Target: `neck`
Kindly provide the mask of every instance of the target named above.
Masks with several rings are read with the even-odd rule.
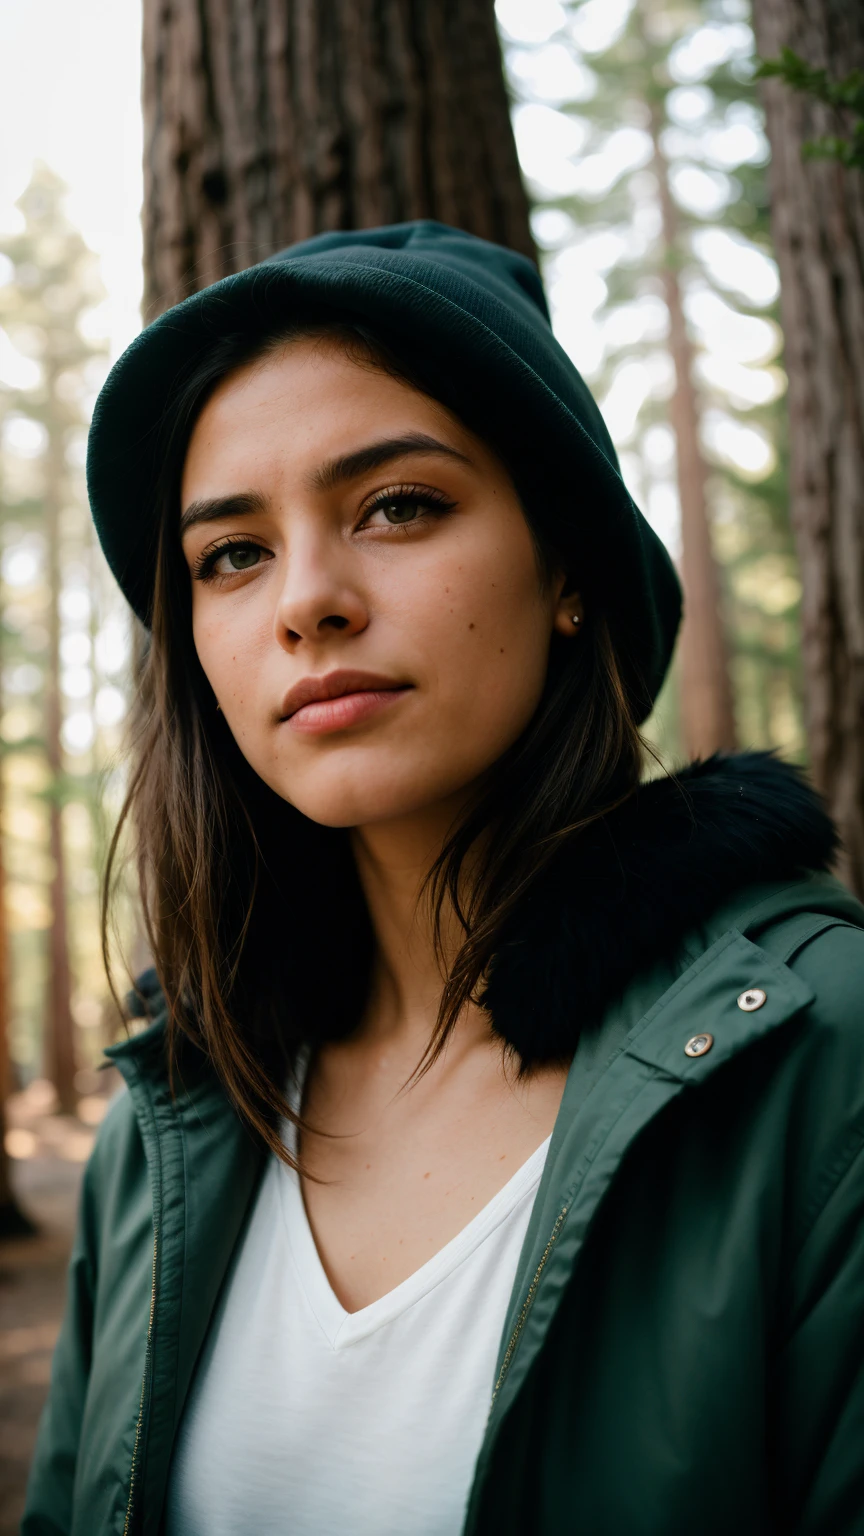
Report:
[[[435,946],[433,912],[423,885],[462,806],[448,801],[396,822],[379,823],[352,830],[352,847],[376,938],[376,951],[369,1005],[360,1033],[390,1047],[403,1045],[419,1059],[430,1039],[438,1013],[444,978]],[[462,933],[447,900],[440,915],[444,966],[453,961]],[[488,1035],[488,1020],[480,1009],[470,1009],[459,1024],[459,1032]]]

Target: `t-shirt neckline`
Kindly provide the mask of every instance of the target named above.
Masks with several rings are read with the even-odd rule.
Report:
[[[391,1322],[425,1297],[469,1258],[539,1184],[551,1135],[534,1151],[509,1180],[460,1231],[419,1268],[377,1300],[353,1313],[346,1310],[337,1298],[324,1269],[310,1225],[298,1174],[274,1158],[280,1185],[281,1206],[291,1258],[305,1298],[332,1350],[345,1349]]]
[[[514,1173],[509,1180],[456,1235],[409,1276],[371,1304],[353,1313],[344,1308],[333,1290],[321,1260],[308,1217],[298,1174],[274,1157],[275,1171],[280,1187],[280,1204],[290,1253],[300,1287],[328,1343],[336,1351],[364,1339],[408,1310],[464,1263],[539,1184],[551,1138],[551,1133]],[[299,1055],[287,1096],[294,1109],[302,1103],[303,1088],[310,1054],[305,1048]],[[287,1121],[281,1130],[287,1146],[296,1145],[296,1127]]]

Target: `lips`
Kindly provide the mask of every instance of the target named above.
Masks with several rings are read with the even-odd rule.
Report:
[[[301,680],[290,690],[283,701],[281,716],[282,722],[290,722],[295,729],[309,730],[313,733],[346,727],[368,716],[406,692],[411,686],[379,674],[350,670],[340,670],[318,677],[308,677]]]

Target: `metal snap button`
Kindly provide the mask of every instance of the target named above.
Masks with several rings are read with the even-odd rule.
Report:
[[[684,1048],[685,1053],[690,1057],[700,1057],[707,1053],[711,1048],[714,1042],[714,1037],[709,1032],[692,1037],[687,1043]]]
[[[743,1011],[748,1012],[755,1011],[762,1007],[767,1001],[767,995],[765,991],[759,988],[749,988],[737,997],[737,1006]]]

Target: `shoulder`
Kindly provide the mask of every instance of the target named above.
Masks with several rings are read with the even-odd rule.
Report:
[[[98,1131],[87,1170],[97,1177],[102,1176],[114,1166],[128,1157],[131,1148],[138,1150],[141,1146],[141,1139],[136,1112],[127,1085],[122,1083],[112,1097]]]
[[[790,968],[811,986],[816,994],[815,1001],[816,1018],[821,1018],[825,1027],[856,1031],[864,1029],[864,910],[861,927],[840,914],[829,919],[825,914],[812,913],[813,935],[805,938],[789,961]]]
[[[864,907],[831,877],[817,876],[779,890],[753,912],[749,923],[740,925],[758,947],[788,969],[805,990],[810,1001],[801,1012],[797,1034],[798,1046],[812,1069],[821,1058],[841,1073],[857,1061],[857,1078],[864,1084]]]
[[[820,1130],[820,1140],[837,1145],[845,1136],[851,1145],[864,1136],[864,928],[840,920],[819,930],[787,961],[790,969],[811,991],[814,999],[802,1016],[796,1039],[796,1054],[806,1091],[804,1098]]]
[[[726,1113],[752,1115],[753,1150],[759,1150],[774,1168],[783,1190],[793,1256],[798,1252],[817,1220],[856,1168],[861,1172],[864,1141],[864,910],[832,880],[822,879],[792,887],[769,898],[775,910],[765,930],[751,934],[754,960],[765,957],[765,976],[753,976],[751,985],[783,988],[784,978],[795,989],[785,1022],[756,1045],[740,1053],[741,1074],[732,1074],[724,1094]],[[861,1186],[857,1222],[864,1220],[864,1190]]]
[[[799,1009],[800,1036],[818,1048],[857,1051],[864,1045],[864,906],[832,876],[818,872],[789,880],[743,887],[717,909],[684,947],[688,963],[700,962],[706,953],[721,946],[736,933],[754,948],[754,963],[758,968],[760,954],[767,964],[796,979],[801,1005]]]
[[[742,888],[716,911],[709,922],[693,932],[675,966],[632,987],[626,996],[629,1053],[701,1090],[689,1106],[696,1131],[717,1146],[729,1128],[737,1128],[749,1148],[745,1160],[750,1167],[772,1168],[797,1216],[804,1223],[856,1155],[864,1139],[864,908],[831,877],[823,875]],[[685,1041],[701,1032],[711,1041],[707,1051],[685,1061]]]
[[[98,1249],[106,1235],[117,1230],[119,1221],[127,1222],[134,1210],[142,1220],[150,1221],[152,1206],[151,1185],[144,1142],[132,1095],[125,1083],[113,1097],[99,1130],[85,1170],[82,1188],[80,1228],[90,1247]]]
[[[740,933],[753,948],[756,968],[762,955],[768,968],[791,980],[797,992],[797,1005],[790,1010],[789,1027],[781,1036],[783,1058],[806,1077],[811,1076],[810,1097],[825,1093],[831,1079],[837,1083],[828,1100],[823,1100],[826,1117],[841,1098],[851,1110],[864,1112],[864,908],[834,877],[817,873],[798,880],[743,890],[717,914],[704,938],[716,940],[723,930]],[[759,985],[756,973],[750,984]]]
[[[801,1318],[847,1308],[852,1298],[859,1309],[864,1279],[864,928],[840,920],[814,934],[787,963],[794,974],[812,992],[813,1001],[798,1020],[790,1044],[789,1091],[784,1106],[782,1148],[789,1239],[786,1281],[791,1315]]]

